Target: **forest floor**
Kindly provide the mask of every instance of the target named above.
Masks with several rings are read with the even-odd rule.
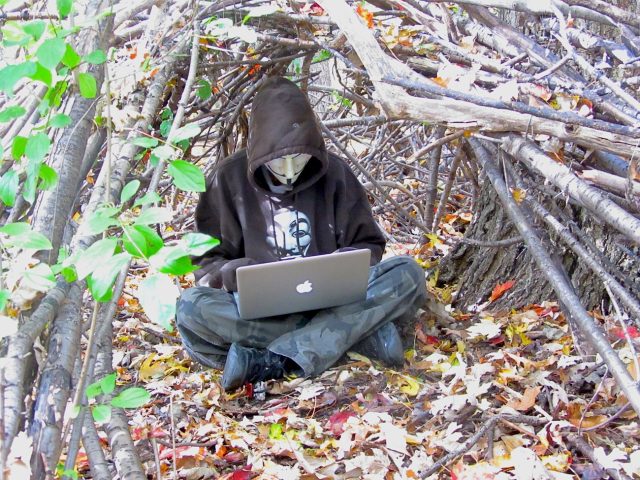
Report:
[[[114,362],[119,384],[144,386],[152,396],[150,404],[129,413],[133,436],[150,477],[161,472],[162,478],[289,479],[355,478],[370,479],[440,478],[463,479],[606,479],[605,469],[618,478],[640,477],[640,429],[637,419],[602,362],[595,358],[587,362],[577,354],[563,314],[553,301],[510,311],[491,311],[491,304],[513,285],[512,280],[496,286],[492,296],[473,313],[462,313],[444,305],[451,300],[452,289],[437,289],[428,281],[432,300],[405,333],[408,340],[405,366],[399,370],[387,369],[376,362],[353,353],[318,378],[288,378],[224,394],[219,385],[221,371],[203,368],[190,360],[176,336],[147,321],[132,293],[139,279],[132,276],[120,301],[121,310],[114,329]],[[630,348],[624,337],[639,337],[634,327],[626,331],[594,312],[610,336],[611,340],[631,366]],[[414,254],[419,262],[438,255],[437,251],[414,250],[414,246],[392,245],[394,253]],[[85,457],[80,456],[79,472],[89,474]]]

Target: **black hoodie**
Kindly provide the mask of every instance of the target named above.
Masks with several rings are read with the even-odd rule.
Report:
[[[196,226],[198,231],[219,238],[220,244],[203,256],[193,260],[202,268],[194,273],[199,284],[221,289],[220,268],[230,260],[247,257],[259,263],[272,262],[289,256],[310,256],[329,253],[344,247],[367,248],[372,251],[371,264],[379,263],[384,249],[385,240],[373,217],[365,191],[345,161],[327,152],[317,120],[306,97],[293,82],[277,76],[267,79],[253,101],[250,120],[248,147],[223,160],[217,164],[207,179],[207,190],[201,194],[196,210]],[[307,153],[312,157],[290,190],[283,192],[273,188],[264,164],[271,160],[293,153]]]

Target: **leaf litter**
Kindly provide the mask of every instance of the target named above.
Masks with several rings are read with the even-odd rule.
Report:
[[[350,351],[343,361],[314,379],[286,378],[224,394],[219,385],[221,370],[203,368],[188,358],[175,333],[163,333],[149,323],[136,305],[124,300],[115,343],[118,378],[144,385],[153,397],[149,405],[128,414],[133,436],[149,474],[155,471],[154,442],[162,474],[172,479],[174,464],[179,478],[192,479],[414,479],[546,479],[597,478],[608,468],[632,477],[640,477],[640,426],[631,408],[620,413],[627,402],[599,359],[584,360],[575,353],[566,321],[556,303],[549,302],[517,310],[490,312],[490,305],[472,315],[447,308],[451,323],[427,311],[420,311],[402,370],[387,369],[376,361]],[[601,318],[622,356],[633,368],[632,355],[612,319]],[[570,440],[580,431],[594,448],[589,459]],[[434,298],[443,293],[431,287]]]

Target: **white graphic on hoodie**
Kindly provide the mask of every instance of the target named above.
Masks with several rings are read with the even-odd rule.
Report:
[[[277,256],[281,258],[289,256],[305,256],[311,242],[311,225],[308,216],[302,212],[293,209],[281,208],[274,213],[272,228],[267,237],[267,243],[274,249]]]

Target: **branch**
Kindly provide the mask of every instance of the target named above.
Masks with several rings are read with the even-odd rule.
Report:
[[[637,139],[640,135],[637,131],[635,137],[598,130],[590,127],[555,121],[517,112],[490,107],[484,107],[448,98],[427,99],[411,96],[401,88],[390,85],[385,81],[404,82],[414,82],[422,85],[427,84],[427,80],[399,61],[386,55],[369,30],[365,27],[352,9],[342,0],[321,0],[320,3],[346,36],[365,66],[376,89],[375,94],[390,119],[411,119],[417,121],[427,121],[461,129],[480,129],[490,131],[509,131],[532,132],[549,135],[568,142],[574,142],[588,148],[602,149],[628,157],[633,156],[637,150]],[[610,126],[609,128],[627,128]]]
[[[640,221],[610,200],[602,196],[598,190],[588,185],[577,177],[567,166],[555,162],[533,143],[516,135],[511,134],[504,137],[501,148],[516,158],[523,161],[567,195],[577,200],[596,216],[640,245]]]
[[[50,290],[27,322],[21,326],[18,332],[9,338],[4,368],[4,411],[0,412],[4,418],[5,438],[5,446],[9,449],[18,430],[20,423],[24,418],[26,387],[24,383],[29,363],[26,359],[30,354],[35,341],[44,329],[46,325],[53,321],[57,312],[66,297],[70,286],[62,279],[54,288]]]

